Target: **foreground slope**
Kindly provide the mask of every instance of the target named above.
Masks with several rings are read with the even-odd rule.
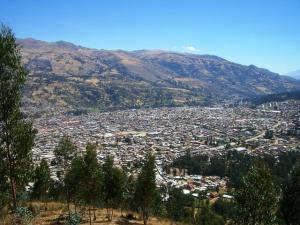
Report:
[[[128,108],[189,105],[202,104],[230,99],[244,98],[261,94],[266,94],[282,92],[300,89],[300,82],[288,77],[280,76],[265,69],[258,68],[252,65],[246,66],[230,62],[217,56],[188,54],[163,51],[147,51],[143,50],[130,52],[121,50],[113,51],[89,49],[62,41],[51,43],[30,39],[20,39],[19,42],[25,65],[30,74],[25,90],[24,109],[32,111],[37,114],[56,112],[82,112],[90,110],[107,110]]]

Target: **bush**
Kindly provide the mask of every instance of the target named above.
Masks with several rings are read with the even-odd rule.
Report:
[[[69,221],[69,225],[76,225],[80,224],[81,220],[81,215],[77,213],[71,213]]]
[[[14,221],[17,223],[15,224],[29,225],[33,218],[33,214],[32,213],[27,207],[17,207],[14,212]]]
[[[129,214],[126,214],[125,218],[129,220],[135,220],[136,219],[134,215],[131,213],[127,213]]]

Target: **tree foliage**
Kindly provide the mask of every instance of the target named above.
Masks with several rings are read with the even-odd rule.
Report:
[[[111,222],[113,215],[113,209],[117,207],[122,201],[124,196],[123,195],[125,187],[126,177],[122,171],[122,170],[114,166],[114,161],[112,157],[107,157],[102,167],[103,173],[103,194],[104,202],[108,212],[108,218]]]
[[[102,180],[100,166],[97,159],[96,147],[97,146],[92,144],[88,143],[86,149],[86,151],[83,157],[83,166],[82,170],[83,174],[80,185],[81,194],[82,198],[84,201],[89,207],[89,212],[90,222],[91,224],[91,206],[95,206],[95,205],[100,198],[101,188],[101,182]]]
[[[215,213],[214,212],[210,207],[209,204],[209,202],[206,202],[200,209],[200,210],[197,214],[195,220],[195,224],[200,225],[225,225],[224,219],[220,216]]]
[[[81,199],[81,189],[82,181],[84,174],[83,168],[84,170],[83,158],[80,156],[76,155],[73,159],[70,167],[67,171],[64,179],[66,196],[68,202],[73,202],[75,206]]]
[[[283,216],[285,220],[288,225],[293,225],[300,224],[300,171],[300,162],[298,162],[294,169],[292,171],[287,181],[284,185],[283,196],[281,203],[281,210],[283,214]]]
[[[35,199],[42,200],[46,200],[48,193],[48,192],[50,185],[51,180],[50,171],[49,165],[45,159],[42,159],[39,166],[37,167],[36,168],[34,172],[34,184],[32,190],[32,197]]]
[[[233,219],[234,217],[234,212],[235,214],[234,207],[234,202],[230,200],[224,199],[218,199],[212,206],[212,210],[216,213],[224,218],[224,221],[227,221],[229,219]]]
[[[193,202],[193,197],[189,195],[185,195],[182,191],[181,189],[171,188],[168,193],[168,198],[166,202],[166,208],[168,217],[174,221],[182,221],[191,216],[187,209],[188,208],[192,206]]]
[[[77,148],[69,136],[65,135],[60,139],[60,140],[57,146],[55,147],[54,152],[56,163],[56,164],[58,168],[57,175],[60,180],[63,180],[64,176],[65,173],[77,151]]]
[[[21,92],[25,82],[27,74],[21,62],[21,56],[14,34],[10,28],[2,25],[0,33],[0,147],[0,158],[1,168],[4,168],[0,183],[6,183],[9,179],[9,184],[13,208],[17,208],[17,193],[19,190],[23,190],[31,178],[33,165],[32,162],[32,148],[34,144],[34,139],[36,131],[32,126],[31,122],[25,119],[20,110],[21,98]],[[0,185],[3,187],[6,185]]]
[[[155,177],[155,158],[152,154],[148,153],[145,160],[144,164],[138,177],[137,180],[135,195],[135,201],[137,205],[141,209],[144,223],[144,225],[147,225],[148,218],[149,216],[149,212],[153,204],[155,197],[157,194],[156,182]]]
[[[237,188],[241,185],[243,176],[247,173],[257,158],[266,163],[270,169],[277,183],[281,183],[285,181],[289,173],[292,169],[297,161],[300,160],[300,151],[293,151],[283,152],[279,154],[275,157],[269,154],[264,154],[258,157],[253,156],[244,153],[231,150],[224,155],[220,156],[209,157],[204,155],[191,156],[188,151],[187,154],[174,160],[171,166],[176,168],[187,169],[190,174],[200,174],[206,176],[218,176],[222,177],[226,176],[229,177],[230,181],[229,185],[232,187]]]
[[[236,198],[237,214],[237,220],[238,224],[249,225],[255,224],[260,225],[276,224],[277,220],[277,216],[276,216],[279,204],[279,189],[274,182],[270,171],[265,164],[261,162],[257,162],[250,170],[243,180],[241,187],[237,190],[235,198]]]

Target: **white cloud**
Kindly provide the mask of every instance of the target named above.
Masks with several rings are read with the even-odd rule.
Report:
[[[200,50],[195,47],[190,45],[188,45],[186,46],[181,47],[183,48],[183,50],[190,52],[197,52]]]

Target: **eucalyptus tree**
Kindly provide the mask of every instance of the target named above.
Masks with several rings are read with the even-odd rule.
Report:
[[[40,166],[37,166],[34,172],[34,177],[33,175],[34,180],[34,184],[32,190],[32,196],[35,200],[36,199],[44,201],[45,205],[45,210],[47,210],[47,204],[48,192],[50,187],[51,179],[50,169],[48,164],[46,160],[44,159],[42,159],[42,160],[39,165]]]
[[[281,201],[281,211],[282,211],[285,222],[289,225],[293,225],[300,224],[300,162],[298,162],[295,166],[290,175],[286,183],[284,184],[283,197]]]
[[[91,214],[91,207],[95,208],[96,203],[101,199],[101,189],[102,177],[101,168],[99,163],[97,159],[96,146],[96,145],[88,143],[86,147],[86,151],[83,157],[83,166],[82,170],[83,174],[81,180],[80,178],[81,183],[79,183],[81,191],[81,196],[85,203],[88,205],[89,213],[90,224],[92,223]],[[96,220],[96,216],[94,213],[94,220]]]
[[[113,217],[113,209],[119,207],[120,207],[120,203],[122,203],[124,195],[126,181],[126,177],[122,170],[114,166],[114,161],[112,157],[107,157],[102,167],[103,175],[103,180],[102,191],[103,195],[104,203],[107,209],[107,212],[109,221],[111,221]]]
[[[33,170],[32,155],[32,149],[36,132],[29,120],[25,118],[20,109],[22,90],[26,80],[27,74],[21,60],[21,56],[19,47],[16,42],[16,39],[12,31],[9,27],[2,25],[0,33],[0,163],[5,172],[1,174],[0,182],[5,183],[9,182],[10,193],[10,197],[12,204],[14,210],[17,206],[18,201],[17,197],[19,191],[23,191],[25,187],[31,179]]]
[[[57,146],[55,147],[54,152],[55,160],[58,171],[57,172],[57,176],[61,182],[64,178],[64,176],[66,172],[77,152],[77,148],[76,146],[70,137],[66,135],[64,135],[60,140]]]
[[[135,199],[137,206],[141,209],[142,213],[143,221],[144,225],[147,225],[148,220],[150,211],[153,206],[155,198],[157,195],[156,179],[155,166],[155,157],[150,153],[148,153],[145,160],[136,182]]]
[[[262,162],[256,162],[250,169],[246,176],[243,178],[241,186],[237,190],[235,198],[236,199],[237,217],[237,224],[250,225],[256,224],[259,225],[273,225],[277,223],[277,215],[279,204],[279,198],[280,194],[279,189],[275,183],[272,176],[269,168]]]

